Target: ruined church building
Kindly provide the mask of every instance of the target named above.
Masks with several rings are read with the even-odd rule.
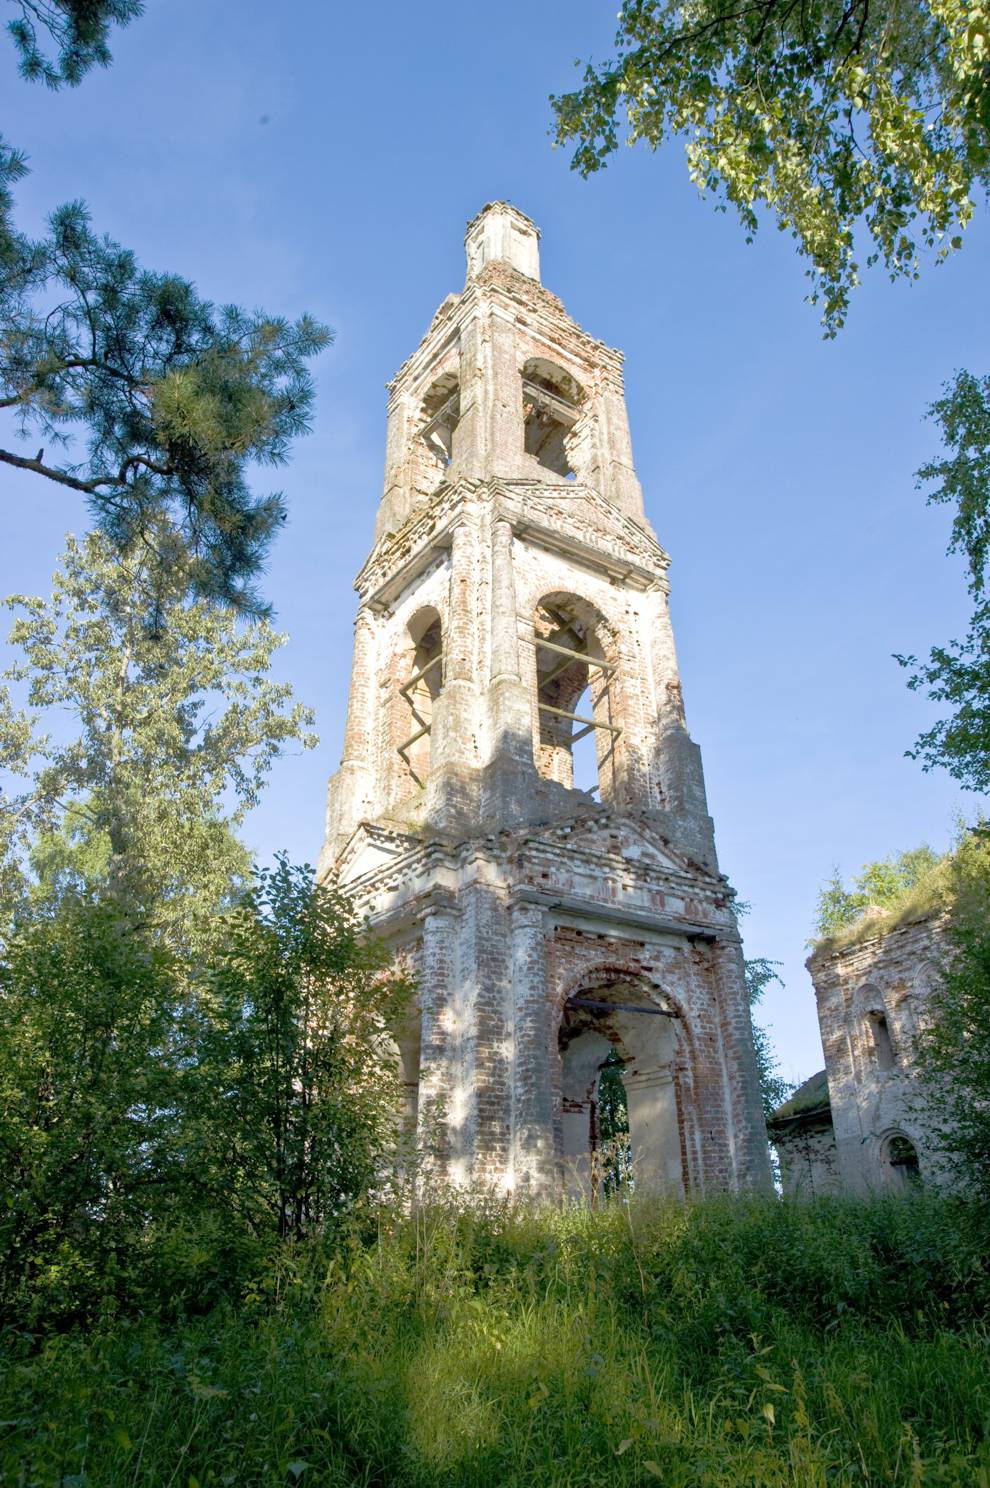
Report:
[[[622,1060],[636,1187],[680,1195],[769,1186],[769,1171],[740,941],[729,886],[718,868],[699,751],[686,730],[668,605],[667,556],[651,530],[633,464],[619,353],[585,333],[540,282],[538,229],[507,203],[493,203],[467,226],[467,285],[440,305],[425,338],[390,384],[385,482],[373,549],[355,584],[360,597],[342,762],[330,783],[322,874],[333,872],[419,983],[417,1006],[399,1039],[408,1110],[438,1170],[453,1183],[542,1198],[592,1192],[599,1080],[604,1063]]]

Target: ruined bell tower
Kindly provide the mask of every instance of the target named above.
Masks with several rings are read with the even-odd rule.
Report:
[[[517,209],[502,201],[487,206],[467,227],[467,284],[441,304],[423,341],[390,383],[385,481],[372,552],[355,583],[360,597],[342,762],[330,783],[321,874],[333,873],[418,979],[418,1006],[398,1038],[411,1127],[417,1124],[434,1166],[452,1182],[543,1198],[594,1191],[600,1071],[622,1065],[636,1188],[682,1194],[765,1186],[769,1172],[740,942],[728,884],[718,870],[699,751],[686,732],[668,604],[667,559],[644,514],[625,408],[621,355],[585,333],[540,282],[538,229]]]

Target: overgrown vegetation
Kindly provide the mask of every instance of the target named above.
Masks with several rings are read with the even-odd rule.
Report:
[[[5,1484],[196,1485],[395,1485],[402,1488],[625,1485],[823,1488],[827,1485],[980,1485],[990,1472],[990,1372],[987,1368],[990,1232],[982,1209],[923,1197],[918,1202],[778,1204],[772,1200],[675,1204],[617,1203],[597,1213],[427,1209],[412,1218],[384,1217],[328,1244],[293,1246],[255,1276],[239,1306],[219,1306],[167,1326],[149,1316],[113,1317],[88,1335],[8,1336],[5,1368],[0,1373],[0,1481]]]
[[[232,1295],[280,1241],[332,1225],[382,1179],[394,1150],[398,1076],[390,1029],[401,1015],[404,990],[340,893],[280,858],[272,871],[255,871],[235,831],[276,759],[292,744],[311,744],[307,710],[268,671],[280,638],[264,620],[246,622],[198,595],[186,547],[165,529],[160,543],[119,551],[100,533],[69,545],[50,600],[16,597],[13,639],[20,658],[5,676],[23,694],[24,712],[0,696],[0,1041],[0,1324],[50,1327],[90,1319],[112,1306],[170,1309],[199,1294]]]
[[[983,824],[963,837],[948,863],[950,912],[947,930],[948,948],[928,1000],[927,1017],[918,1038],[917,1055],[924,1096],[925,1115],[942,1147],[942,1160],[952,1175],[970,1189],[990,1196],[990,834]]]
[[[837,866],[819,892],[815,925],[815,940],[835,945],[846,944],[880,934],[947,905],[949,901],[949,855],[939,856],[926,844],[918,848],[893,854],[887,858],[865,864],[847,887]]]
[[[753,1019],[752,1026],[754,1048],[764,1117],[770,1118],[795,1087],[780,1074],[778,1059],[774,1052],[768,1029]],[[784,986],[775,968],[779,963],[767,958],[753,958],[745,961],[745,975],[751,1013],[759,1005],[768,987],[774,983]]]

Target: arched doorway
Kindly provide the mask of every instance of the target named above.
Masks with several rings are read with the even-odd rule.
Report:
[[[659,990],[638,977],[616,971],[585,981],[564,1003],[558,1035],[561,1064],[561,1148],[565,1192],[570,1199],[596,1203],[618,1188],[683,1196],[685,1189],[678,1069],[680,1039],[679,1014]],[[621,1099],[615,1082],[621,1082]]]

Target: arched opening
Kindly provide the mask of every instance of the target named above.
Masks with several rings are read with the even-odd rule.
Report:
[[[580,417],[580,406],[584,397],[583,390],[574,378],[554,364],[539,358],[534,358],[526,362],[522,369],[523,446],[526,453],[534,457],[540,466],[554,474],[569,479],[576,479],[575,447],[578,441],[575,431]]]
[[[421,1016],[418,1008],[413,1004],[402,1018],[401,1022],[384,1033],[384,1043],[399,1079],[399,1104],[396,1113],[396,1139],[398,1164],[399,1170],[408,1167],[414,1155],[418,1131],[420,1066],[421,1060]]]
[[[895,1065],[895,1055],[886,1013],[882,1008],[874,1008],[867,1013],[866,1020],[870,1036],[872,1051],[877,1067],[883,1071],[890,1071]]]
[[[428,607],[417,613],[408,626],[411,643],[411,673],[399,689],[405,715],[402,727],[408,729],[408,734],[398,746],[398,753],[414,782],[419,786],[424,783],[430,769],[431,735],[434,704],[443,688],[443,653],[441,620],[436,610]]]
[[[432,384],[423,399],[417,416],[413,456],[414,465],[413,478],[415,489],[422,495],[430,495],[444,478],[454,452],[454,436],[460,417],[459,383],[456,374],[452,372],[443,375]]]
[[[561,1152],[566,1192],[573,1200],[595,1204],[616,1192],[633,1187],[638,1191],[682,1195],[685,1191],[677,1069],[678,1040],[677,1015],[654,990],[619,972],[595,978],[565,1002],[557,1040],[561,1063]]]
[[[552,595],[544,598],[537,607],[534,622],[538,726],[535,748],[537,770],[545,777],[569,788],[577,788],[607,799],[613,794],[615,782],[615,749],[622,731],[614,719],[614,692],[617,664],[605,656],[601,638],[605,633],[602,618],[591,606],[571,595]]]
[[[919,1156],[914,1145],[903,1132],[895,1132],[888,1135],[881,1144],[881,1157],[887,1186],[896,1191],[909,1192],[920,1186],[921,1180]]]

